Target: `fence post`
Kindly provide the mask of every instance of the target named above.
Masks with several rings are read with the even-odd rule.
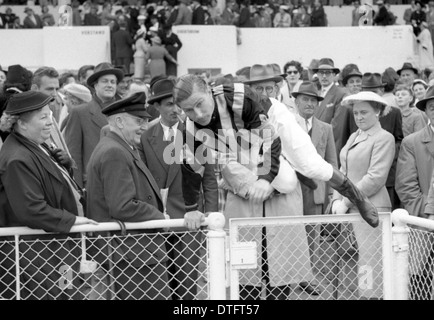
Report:
[[[392,228],[393,264],[393,271],[394,295],[393,300],[408,300],[409,298],[408,288],[409,280],[409,242],[408,238],[409,230],[406,223],[401,222],[400,217],[409,215],[407,211],[403,209],[397,209],[392,212],[392,221],[394,225]]]
[[[226,300],[225,271],[226,264],[225,251],[225,242],[226,234],[223,229],[225,222],[225,218],[223,214],[219,212],[211,212],[208,217],[208,226],[209,230],[207,234],[209,249],[208,247],[209,281],[209,300]]]

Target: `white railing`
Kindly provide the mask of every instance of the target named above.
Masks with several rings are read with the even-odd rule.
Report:
[[[393,238],[394,284],[394,299],[401,300],[420,299],[410,294],[410,290],[419,291],[427,298],[433,299],[432,278],[434,272],[432,263],[426,263],[431,257],[434,247],[434,221],[409,215],[407,211],[403,209],[397,209],[392,212],[392,221],[394,225],[392,229]],[[412,284],[410,280],[412,276],[417,276],[419,281],[423,285]],[[419,241],[422,237],[423,241]]]
[[[224,300],[226,297],[226,291],[225,282],[221,280],[225,278],[225,240],[226,234],[223,228],[225,221],[223,214],[214,211],[207,216],[201,226],[208,227],[205,233],[207,239],[206,254],[206,269],[203,276],[207,278],[207,293],[206,297],[210,300]],[[56,234],[46,232],[42,230],[33,229],[26,227],[8,227],[6,228],[0,228],[0,246],[5,238],[13,236],[15,272],[15,291],[16,299],[21,299],[20,293],[22,286],[20,279],[20,275],[24,272],[20,266],[20,259],[22,259],[20,249],[21,236]],[[122,229],[117,222],[104,222],[97,225],[88,225],[72,226],[70,233],[81,234],[81,249],[82,257],[81,270],[86,269],[88,273],[96,270],[93,267],[93,261],[84,266],[82,261],[86,261],[86,240],[90,240],[85,234],[89,232],[118,231]],[[184,219],[173,219],[171,220],[157,220],[144,222],[130,223],[126,222],[125,226],[127,230],[166,229],[184,227]],[[2,261],[0,261],[0,268],[2,268]],[[53,251],[53,256],[57,253]]]

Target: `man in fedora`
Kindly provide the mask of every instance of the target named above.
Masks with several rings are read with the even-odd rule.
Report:
[[[403,138],[402,121],[402,117],[400,109],[387,105],[380,119],[381,127],[393,135],[395,139],[395,157],[390,170],[386,183],[386,187],[388,191],[392,205],[392,210],[400,207],[399,198],[396,194],[395,187],[395,181],[396,165],[400,147]],[[362,91],[371,91],[381,96],[383,96],[386,83],[382,80],[382,75],[378,73],[368,73],[364,73],[362,80]]]
[[[401,68],[396,71],[402,81],[409,86],[411,86],[413,82],[417,77],[418,73],[418,69],[417,69],[409,62],[405,62]]]
[[[316,86],[310,82],[303,82],[297,91],[293,93],[299,115],[303,118],[306,123],[306,129],[316,150],[321,157],[335,168],[338,169],[337,157],[335,147],[332,126],[316,118],[314,114],[319,104],[324,98],[319,95]],[[302,184],[301,188],[303,196],[303,215],[319,215],[323,214],[328,204],[329,194],[332,194],[329,184],[324,181],[316,180],[317,188],[313,190]],[[306,225],[306,230],[308,238],[310,258],[311,264],[315,271],[319,271],[321,262],[316,251],[318,247],[319,243],[318,239],[319,233],[317,229],[310,225]],[[299,283],[304,287],[307,292],[307,283]]]
[[[129,97],[113,102],[102,109],[101,114],[106,117],[111,131],[99,141],[94,150],[88,164],[88,179],[87,183],[88,201],[86,216],[99,222],[118,221],[122,225],[126,222],[139,222],[165,219],[163,203],[158,185],[146,165],[141,159],[137,148],[142,134],[147,128],[149,115],[145,110],[146,96],[144,92],[138,92]],[[113,264],[112,268],[115,292],[118,299],[123,300],[131,299],[138,300],[167,300],[170,296],[166,264],[167,258],[163,235],[159,233],[160,229],[126,231],[129,236],[119,232],[112,232],[118,236],[110,242],[113,252],[111,256]],[[105,266],[107,262],[107,243],[98,250],[94,258]]]
[[[315,118],[332,125],[338,161],[339,163],[339,154],[341,149],[344,145],[346,135],[344,125],[339,119],[345,117],[341,114],[345,112],[345,108],[341,107],[341,102],[346,93],[344,89],[335,84],[335,77],[341,71],[334,66],[334,61],[329,58],[321,58],[318,64],[318,67],[313,69],[313,72],[318,75],[319,81],[321,86],[320,90],[320,94],[323,98],[315,112]]]
[[[434,216],[434,126],[434,87],[429,87],[424,98],[417,103],[416,107],[426,114],[430,121],[426,127],[404,138],[402,142],[398,157],[395,186],[398,195],[404,208],[412,215],[433,220]],[[411,288],[410,293],[413,299],[418,300],[429,300],[431,296],[432,290],[433,251],[429,241],[424,237],[420,239],[416,239],[418,247],[423,250],[419,255],[419,259],[415,259],[415,266],[413,274],[411,274]]]
[[[72,157],[76,163],[77,167],[74,173],[74,177],[81,186],[85,188],[86,182],[86,167],[92,153],[100,138],[100,132],[101,128],[107,125],[107,118],[100,112],[104,107],[116,100],[115,96],[117,85],[123,78],[124,74],[122,70],[115,68],[109,63],[104,62],[99,64],[95,67],[94,72],[87,80],[87,85],[94,89],[91,101],[70,110],[69,119],[65,127],[64,133],[65,139]]]
[[[171,219],[185,219],[185,228],[176,229],[176,234],[172,233],[167,236],[166,241],[174,249],[169,251],[169,263],[168,268],[172,299],[177,300],[191,300],[195,298],[197,293],[198,269],[201,245],[201,233],[197,232],[204,219],[206,213],[218,211],[218,200],[217,183],[213,164],[208,163],[204,164],[204,175],[192,178],[184,169],[182,163],[169,158],[176,157],[176,153],[169,152],[177,147],[170,144],[183,145],[184,122],[180,120],[180,108],[173,103],[173,93],[174,81],[166,77],[154,82],[151,88],[152,93],[147,102],[159,111],[160,116],[156,119],[149,123],[149,127],[141,136],[139,147],[140,154],[156,181],[159,188],[167,191],[167,197],[166,210]],[[190,187],[193,182],[190,178],[194,179],[199,177],[205,205],[198,204],[198,208],[189,207],[192,194],[186,194],[191,191]],[[200,190],[193,190],[194,194]]]

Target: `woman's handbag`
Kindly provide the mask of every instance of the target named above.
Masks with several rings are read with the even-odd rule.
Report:
[[[337,244],[337,252],[341,257],[345,257],[345,256],[350,258],[355,256],[358,252],[358,245],[354,230],[352,224],[347,222],[336,224],[327,224],[329,225],[333,225],[333,230],[336,231],[332,233],[334,240]],[[324,213],[325,214],[332,214],[332,206],[334,201],[330,201]]]

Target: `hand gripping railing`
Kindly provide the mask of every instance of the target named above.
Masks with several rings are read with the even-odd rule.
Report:
[[[225,265],[226,261],[225,254],[225,240],[226,234],[223,228],[225,223],[225,219],[223,214],[219,212],[211,212],[205,219],[201,226],[207,226],[209,231],[207,232],[208,242],[209,291],[208,296],[210,300],[226,300],[225,272]],[[20,274],[19,265],[19,237],[25,235],[32,235],[53,234],[52,232],[48,232],[38,229],[33,229],[26,227],[6,227],[0,229],[0,241],[3,237],[10,236],[14,236],[15,248],[15,264],[16,268],[15,272],[18,280]],[[142,222],[125,222],[125,226],[127,230],[166,228],[175,228],[184,226],[184,219],[170,219],[166,220],[157,220]],[[81,225],[72,227],[69,233],[101,232],[102,231],[116,231],[121,229],[120,225],[116,222],[104,222],[97,225]],[[84,257],[86,251],[84,237],[82,239],[82,253]],[[20,293],[19,280],[16,284],[17,299]]]

